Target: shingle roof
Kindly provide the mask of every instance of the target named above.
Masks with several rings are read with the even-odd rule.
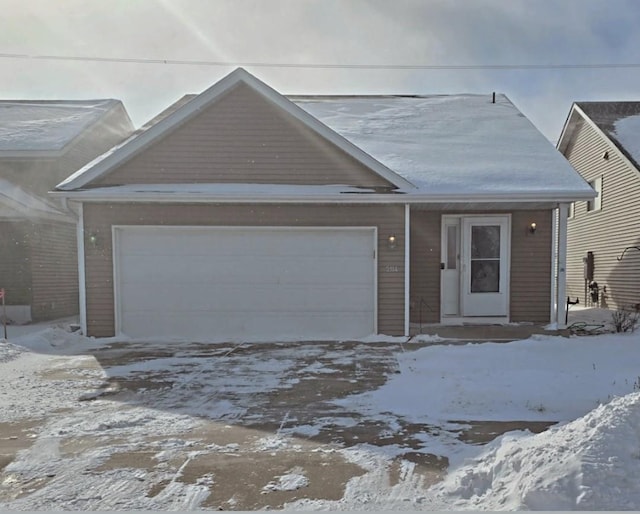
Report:
[[[108,111],[116,105],[120,104],[119,100],[105,99],[99,100],[73,101],[4,100],[0,102],[0,156],[5,152],[56,152],[62,150],[86,128],[97,121]]]

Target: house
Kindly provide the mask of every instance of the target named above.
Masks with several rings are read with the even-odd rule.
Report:
[[[568,222],[567,277],[567,292],[574,301],[577,297],[581,303],[617,309],[638,308],[640,304],[640,197],[640,102],[577,102],[572,105],[557,145],[558,149],[597,193],[597,197],[591,200],[574,202]]]
[[[132,125],[121,102],[114,100],[93,100],[89,101],[0,101],[0,288],[5,288],[6,314],[9,322],[20,323],[58,318],[78,314],[78,279],[76,219],[60,200],[50,198],[47,192],[72,172],[119,142],[131,132]]]
[[[185,98],[135,136],[71,175],[51,193],[77,210],[81,229],[81,315],[86,333],[100,337],[123,335],[138,338],[169,336],[192,340],[231,339],[338,339],[373,334],[404,335],[423,323],[470,323],[549,322],[555,315],[556,296],[564,297],[563,279],[557,289],[552,275],[554,214],[558,208],[561,242],[569,203],[594,197],[592,189],[504,95],[317,97],[285,97],[242,69],[236,70],[197,96]],[[558,262],[563,271],[562,244]]]

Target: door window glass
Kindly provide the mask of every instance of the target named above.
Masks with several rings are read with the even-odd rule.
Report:
[[[458,225],[447,225],[447,269],[452,270],[457,269],[458,237]]]
[[[471,280],[470,289],[472,293],[493,292],[499,292],[500,288],[500,226],[471,226],[471,269],[470,278]]]

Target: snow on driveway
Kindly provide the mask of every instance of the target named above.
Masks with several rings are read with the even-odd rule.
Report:
[[[169,509],[254,509],[258,508],[406,510],[433,509],[640,509],[640,486],[634,479],[640,472],[640,340],[635,334],[564,338],[539,335],[524,341],[462,345],[398,343],[198,345],[97,341],[57,328],[51,328],[0,343],[0,444],[16,450],[0,474],[0,509],[164,510]],[[488,444],[474,444],[461,436],[470,424],[508,421],[558,423],[539,435],[525,430],[511,431]]]

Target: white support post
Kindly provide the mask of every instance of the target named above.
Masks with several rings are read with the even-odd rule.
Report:
[[[87,336],[87,323],[86,300],[85,258],[83,204],[80,202],[78,210],[78,217],[76,234],[77,236],[77,248],[79,291],[79,309],[81,330],[83,335]]]
[[[558,328],[566,328],[566,322],[565,322],[567,306],[566,301],[566,272],[567,250],[567,225],[569,204],[565,203],[560,203],[558,211],[558,262],[557,309],[557,322]]]
[[[550,322],[552,324],[558,322],[557,310],[558,306],[557,291],[558,268],[557,264],[558,250],[558,235],[557,231],[558,215],[558,208],[552,210],[552,243],[551,266],[551,289]]]
[[[405,299],[404,297],[405,334],[406,338],[410,336],[410,204],[405,204],[405,244],[404,253],[405,251],[404,279]]]

